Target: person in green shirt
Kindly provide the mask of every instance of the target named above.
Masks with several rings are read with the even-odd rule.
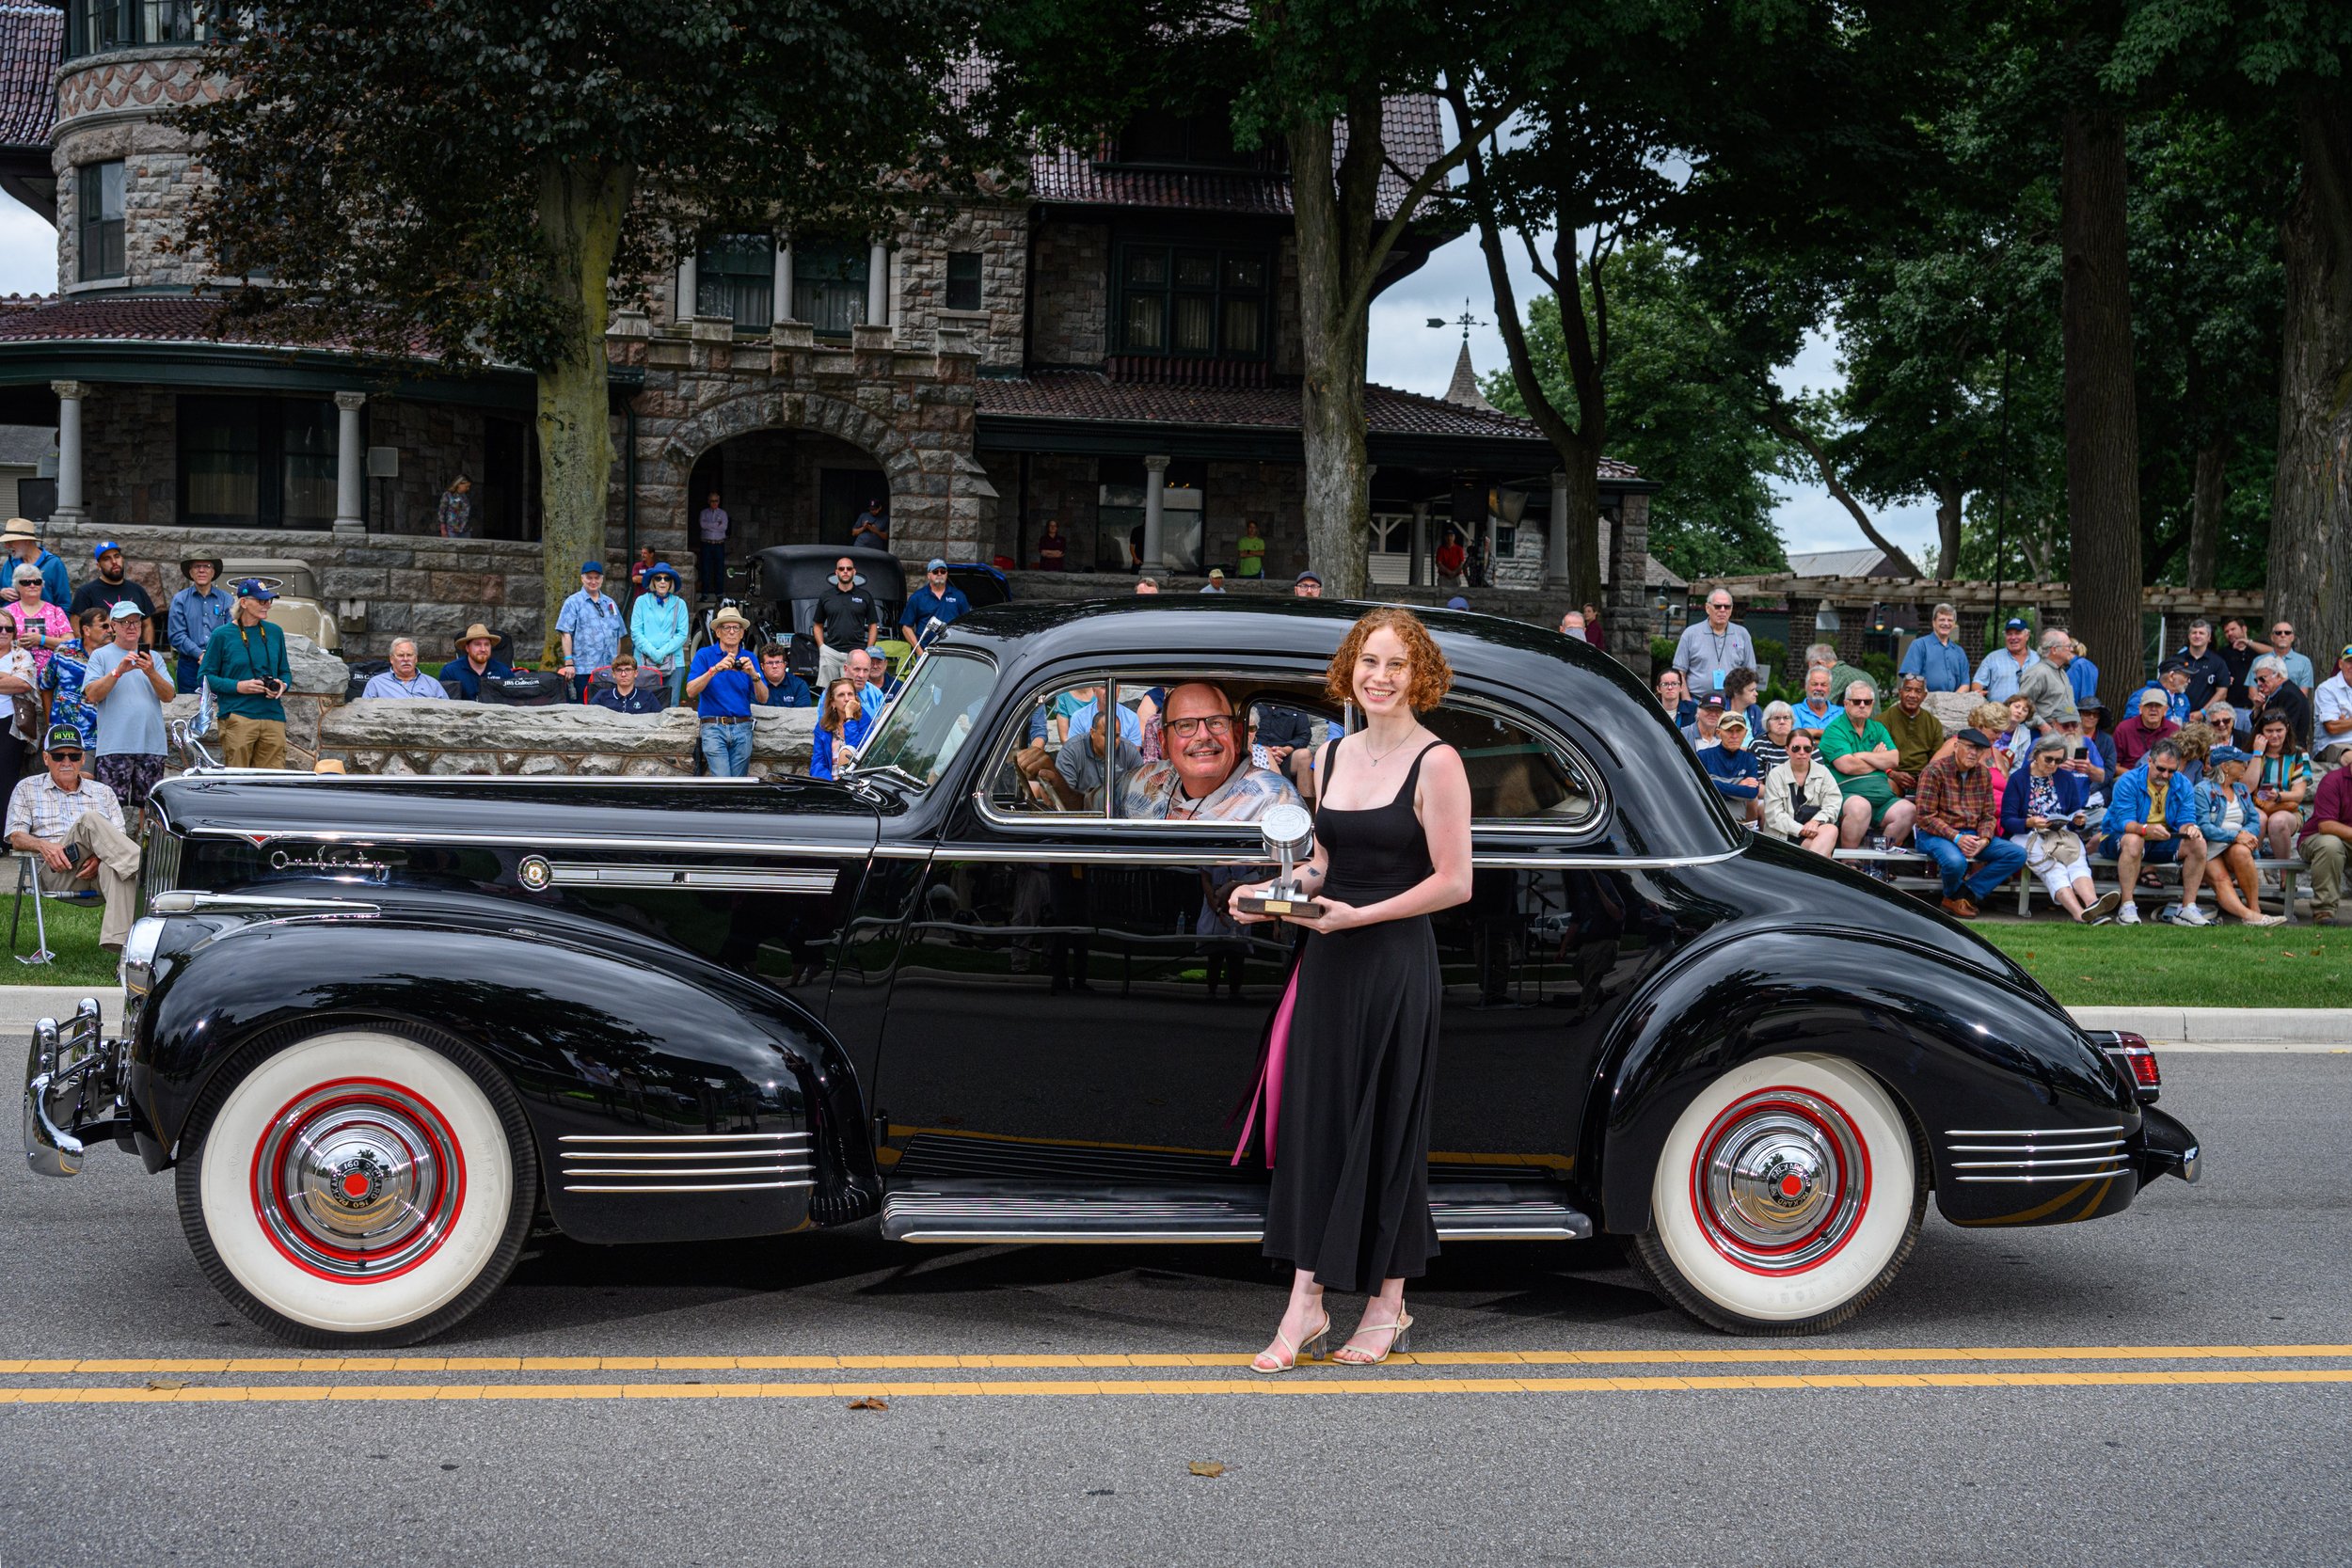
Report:
[[[1238,578],[1249,579],[1263,578],[1266,543],[1255,519],[1247,519],[1243,526],[1244,531],[1236,546]]]
[[[1844,798],[1840,825],[1840,843],[1845,848],[1860,847],[1865,834],[1876,829],[1889,845],[1900,844],[1909,836],[1914,816],[1913,803],[1899,798],[1890,776],[1899,763],[1899,754],[1887,729],[1871,716],[1877,701],[1867,680],[1856,680],[1846,686],[1841,711],[1820,731],[1820,756],[1836,774]]]
[[[247,578],[238,583],[231,621],[215,629],[206,644],[201,668],[206,685],[217,703],[224,764],[233,768],[282,768],[286,764],[286,723],[282,698],[292,680],[283,630],[266,619],[275,594],[261,579]]]

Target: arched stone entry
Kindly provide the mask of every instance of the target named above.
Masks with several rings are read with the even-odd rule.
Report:
[[[771,546],[794,544],[849,545],[853,520],[873,500],[882,500],[895,526],[891,479],[879,456],[838,437],[818,431],[767,427],[739,435],[706,450],[694,462],[687,493],[688,515],[697,516],[710,492],[720,493],[732,520],[731,553],[739,559]]]
[[[863,452],[886,479],[894,552],[917,563],[933,553],[972,560],[993,535],[996,495],[973,454],[975,354],[958,351],[909,353],[891,346],[888,328],[859,328],[850,351],[777,339],[737,341],[698,321],[691,328],[652,327],[642,316],[622,312],[606,342],[613,365],[643,370],[644,388],[635,394],[637,537],[665,554],[691,555],[689,526],[703,500],[688,492],[698,462],[722,444],[771,431],[808,444],[817,470]],[[801,533],[792,518],[753,519],[762,544],[818,538],[813,508]]]

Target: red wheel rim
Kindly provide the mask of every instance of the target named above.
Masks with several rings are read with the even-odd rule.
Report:
[[[1851,1117],[1836,1102],[1810,1090],[1777,1085],[1742,1096],[1713,1118],[1693,1154],[1690,1181],[1692,1214],[1711,1247],[1731,1263],[1755,1274],[1791,1276],[1820,1266],[1844,1247],[1859,1227],[1871,1201],[1871,1170],[1867,1144]]]
[[[447,1120],[430,1101],[406,1086],[379,1079],[342,1079],[314,1086],[291,1100],[272,1119],[257,1144],[251,1167],[251,1194],[262,1231],[286,1259],[314,1276],[341,1283],[369,1283],[396,1277],[422,1264],[445,1243],[463,1208],[466,1181],[462,1149]]]

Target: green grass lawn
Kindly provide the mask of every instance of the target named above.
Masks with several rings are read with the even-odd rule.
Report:
[[[2222,926],[2201,929],[2156,925],[2086,927],[2063,921],[1984,922],[1974,929],[2005,950],[2062,1004],[2072,1006],[2304,1007],[2352,1006],[2352,927],[2299,924],[2264,928]]]
[[[118,983],[117,959],[99,946],[103,911],[98,902],[81,903],[50,899],[44,901],[47,935],[55,961],[46,965],[28,965],[0,959],[0,984],[113,987]],[[13,952],[20,956],[30,954],[37,945],[33,904],[28,897],[24,904]]]

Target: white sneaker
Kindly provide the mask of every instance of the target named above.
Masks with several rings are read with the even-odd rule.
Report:
[[[2253,918],[2246,920],[2242,924],[2253,927],[2267,927],[2287,924],[2286,917],[2280,914],[2262,913]]]
[[[2116,923],[2127,926],[2139,925],[2141,921],[2137,910],[2136,903],[2127,899],[2122,904],[2115,916]]]
[[[2210,926],[2216,923],[2193,904],[2185,904],[2176,907],[2169,918],[2175,924],[2201,927]]]

